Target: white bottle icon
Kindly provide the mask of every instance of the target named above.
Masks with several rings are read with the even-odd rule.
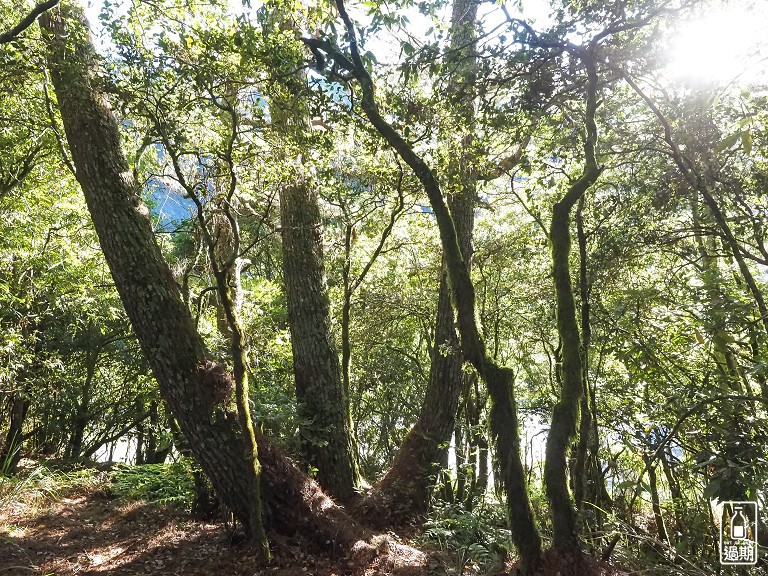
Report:
[[[742,506],[735,506],[733,515],[731,518],[730,526],[731,530],[731,538],[735,539],[742,540],[747,538],[747,521],[742,512]]]

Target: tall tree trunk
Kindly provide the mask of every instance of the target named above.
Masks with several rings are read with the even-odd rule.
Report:
[[[573,482],[574,500],[577,508],[581,508],[585,494],[584,485],[586,478],[586,467],[588,459],[589,436],[592,431],[592,420],[594,416],[590,411],[589,378],[589,348],[591,336],[589,299],[589,281],[587,275],[587,256],[586,235],[584,230],[583,221],[584,195],[579,200],[575,218],[577,226],[577,234],[579,253],[579,284],[581,315],[582,382],[583,390],[580,402],[580,410],[581,416],[576,454],[573,473]]]
[[[442,452],[446,450],[455,427],[456,415],[463,386],[461,346],[456,332],[446,258],[443,254],[435,326],[435,336],[428,382],[424,400],[417,421],[404,440],[390,468],[365,504],[368,517],[386,522],[403,523],[425,514],[440,467]],[[470,131],[474,117],[474,102],[472,86],[476,66],[473,41],[476,35],[477,3],[472,0],[453,0],[451,45],[454,56],[453,80],[455,105],[460,112],[462,122]],[[471,266],[476,181],[470,171],[468,155],[459,153],[457,162],[451,169],[458,189],[447,197],[465,267]],[[472,140],[471,132],[466,132],[459,146],[465,153]],[[457,463],[460,447],[456,445]]]
[[[0,473],[11,474],[15,473],[22,454],[22,432],[24,424],[29,407],[29,401],[22,392],[17,391],[12,394],[10,410],[9,428],[0,455]]]
[[[234,103],[222,98],[216,105],[229,116],[230,127],[223,159],[228,177],[226,192],[221,211],[214,214],[209,225],[205,217],[202,203],[194,191],[182,177],[177,156],[174,151],[174,165],[182,183],[197,206],[197,217],[203,239],[208,251],[209,262],[215,278],[218,301],[217,316],[221,318],[218,323],[219,328],[230,343],[230,356],[233,368],[234,391],[238,422],[240,428],[249,489],[251,498],[247,504],[248,521],[246,525],[248,538],[263,560],[269,560],[270,552],[262,517],[261,474],[257,443],[250,408],[250,396],[247,366],[247,355],[246,342],[239,316],[241,294],[240,283],[240,258],[241,240],[239,223],[234,212],[238,182],[232,154],[238,139],[238,116]]]
[[[350,502],[356,497],[359,485],[359,474],[355,444],[352,439],[348,400],[342,381],[338,354],[332,340],[330,316],[330,305],[325,276],[321,218],[316,189],[311,176],[298,168],[290,172],[279,191],[283,267],[293,359],[295,387],[300,419],[302,452],[308,463],[317,468],[317,478],[321,485],[342,502]],[[284,79],[283,84],[270,100],[270,110],[274,127],[284,140],[284,144],[289,151],[294,145],[293,139],[305,138],[308,127],[307,111],[303,105],[307,88],[305,73],[301,70]],[[284,28],[289,20],[276,13],[280,29]],[[297,157],[296,166],[301,165],[300,151],[287,152]]]
[[[82,10],[69,2],[62,3],[61,10],[43,15],[41,21],[48,47],[48,62],[72,158],[101,246],[127,314],[166,402],[175,416],[196,459],[211,480],[219,496],[248,529],[252,491],[238,418],[224,409],[220,401],[228,395],[232,377],[210,359],[187,306],[155,240],[147,211],[122,150],[118,126],[97,76],[99,67]],[[271,524],[278,529],[303,532],[318,541],[330,541],[335,548],[347,551],[365,533],[264,436],[256,434],[262,468],[262,486],[271,501]]]
[[[284,274],[292,348],[296,393],[302,425],[301,436],[303,452],[309,463],[316,467],[319,482],[344,503],[354,499],[359,480],[350,428],[347,403],[342,384],[339,359],[332,341],[330,326],[330,303],[325,282],[320,217],[316,194],[308,182],[297,182],[283,187],[280,192],[281,226]]]
[[[597,129],[595,121],[598,83],[596,65],[591,55],[584,49],[580,54],[588,76],[586,112],[585,167],[581,177],[573,183],[563,198],[554,205],[550,230],[550,234],[557,313],[557,328],[562,347],[561,380],[562,386],[560,398],[553,410],[552,419],[546,445],[544,478],[553,521],[553,546],[561,553],[567,555],[580,555],[580,546],[576,531],[575,515],[568,488],[567,456],[570,444],[577,430],[581,398],[584,392],[581,344],[570,272],[570,215],[573,208],[587,190],[597,179],[601,171],[596,162],[595,151],[597,140]]]
[[[309,45],[319,46],[333,55],[335,61],[356,76],[361,88],[360,106],[374,128],[411,168],[428,196],[438,227],[453,297],[464,359],[473,365],[487,386],[491,400],[490,421],[491,432],[496,445],[499,475],[505,489],[512,538],[520,553],[521,574],[533,574],[539,569],[542,556],[541,540],[534,519],[521,460],[517,408],[514,396],[512,371],[497,365],[488,354],[477,324],[475,313],[475,290],[467,267],[464,262],[455,224],[443,197],[440,185],[431,169],[404,138],[382,116],[378,108],[373,81],[365,66],[358,47],[355,27],[346,11],[342,0],[336,0],[337,9],[344,22],[351,53],[351,61],[338,53],[331,44],[304,39]]]

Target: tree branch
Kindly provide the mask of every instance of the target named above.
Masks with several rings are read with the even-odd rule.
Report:
[[[0,44],[10,42],[30,26],[38,16],[55,6],[59,3],[59,0],[48,0],[44,2],[38,3],[27,16],[20,21],[15,27],[1,34],[0,35]]]
[[[89,458],[103,446],[120,438],[126,434],[139,424],[145,420],[152,414],[148,411],[139,416],[131,422],[110,436],[104,437],[94,440],[90,447],[83,452],[83,458]]]

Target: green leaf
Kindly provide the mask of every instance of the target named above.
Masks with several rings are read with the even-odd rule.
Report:
[[[376,57],[373,52],[369,51],[368,51],[364,54],[364,58],[374,64],[378,64],[378,61]]]
[[[741,141],[743,149],[745,154],[750,155],[752,151],[752,139],[751,135],[749,131],[742,131],[741,134]]]
[[[732,147],[739,140],[741,136],[741,132],[736,132],[731,134],[721,141],[714,149],[717,154]]]
[[[703,491],[703,495],[705,498],[712,499],[717,496],[721,487],[722,482],[722,478],[716,477],[709,482]]]

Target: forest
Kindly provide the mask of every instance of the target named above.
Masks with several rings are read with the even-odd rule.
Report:
[[[0,576],[100,574],[195,575],[745,575],[768,575],[768,9],[762,0],[326,0],[39,0],[4,0],[0,13]]]

